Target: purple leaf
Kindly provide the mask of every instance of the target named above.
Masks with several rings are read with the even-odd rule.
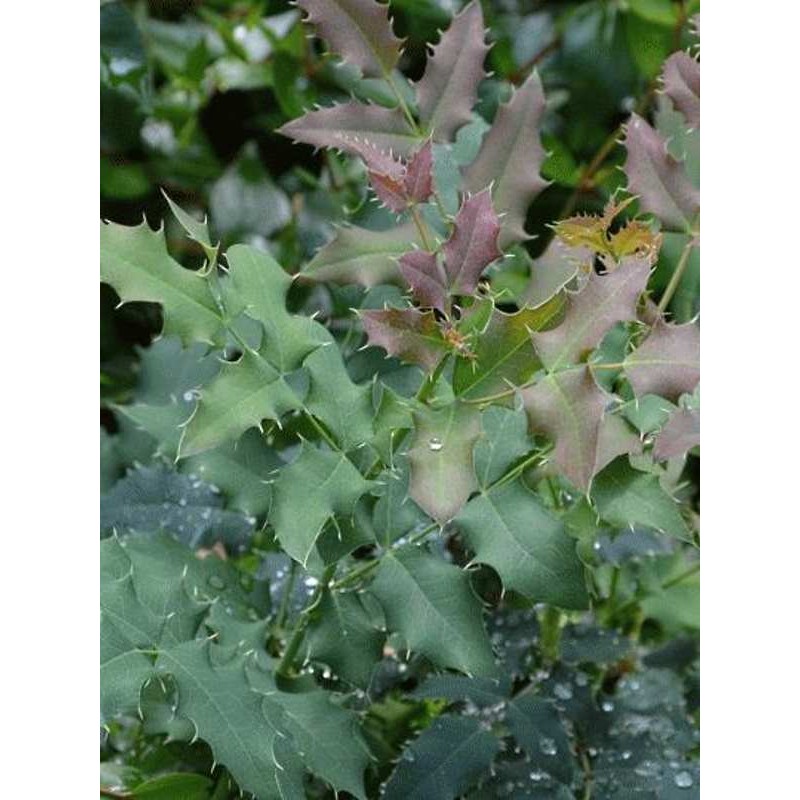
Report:
[[[600,424],[595,462],[594,473],[598,473],[620,455],[631,454],[641,454],[643,447],[642,441],[637,432],[618,414],[606,413]]]
[[[412,290],[414,296],[422,306],[430,307],[446,311],[448,294],[445,275],[437,260],[436,254],[420,250],[414,250],[400,257],[398,264],[401,273]]]
[[[692,392],[698,384],[700,375],[699,366],[699,327],[693,323],[673,325],[658,321],[645,341],[625,359],[625,372],[634,390],[637,395],[654,394],[676,402],[682,394]]]
[[[528,206],[548,183],[538,174],[546,155],[539,137],[539,129],[545,106],[545,100],[539,76],[534,72],[514,94],[509,102],[499,108],[493,124],[483,141],[476,160],[465,170],[466,188],[471,192],[477,192],[491,185],[495,207],[503,216],[503,228],[500,238],[500,246],[504,248],[512,243],[529,238],[524,229]]]
[[[664,226],[670,230],[683,232],[691,229],[698,215],[700,206],[699,191],[691,184],[682,163],[668,153],[666,140],[638,115],[632,114],[628,124],[625,142],[627,157],[624,167],[628,180],[628,191],[638,196],[641,208],[659,218]]]
[[[419,203],[427,201],[432,193],[433,175],[432,171],[433,165],[433,158],[432,143],[429,139],[423,146],[408,159],[404,183],[406,194],[410,202]]]
[[[420,137],[412,131],[400,109],[392,109],[350,101],[329,107],[313,110],[283,125],[278,132],[298,142],[302,142],[317,147],[330,147],[360,155],[366,141],[378,150],[388,151],[402,156],[408,154],[420,141]]]
[[[476,289],[480,275],[487,266],[502,255],[497,244],[498,235],[500,230],[500,221],[493,207],[490,191],[487,189],[465,199],[455,219],[452,234],[442,249],[444,256],[446,272],[455,293],[470,294]]]
[[[597,346],[611,327],[618,322],[636,319],[637,302],[647,283],[650,272],[650,265],[645,259],[627,258],[612,272],[602,275],[592,273],[584,289],[578,294],[570,295],[565,317],[559,326],[551,330],[532,334],[534,346],[546,367],[551,370],[580,362],[586,354]]]
[[[606,405],[611,398],[597,386],[587,368],[579,368],[548,375],[536,384],[520,391],[531,429],[549,437],[553,443],[552,460],[562,473],[578,488],[588,493],[595,470],[598,449],[600,425]]]
[[[306,21],[314,25],[319,35],[326,40],[331,50],[340,56],[345,61],[358,66],[366,77],[382,77],[393,70],[399,60],[401,40],[393,34],[388,14],[388,6],[369,0],[297,0],[297,4],[308,13]]]
[[[360,316],[370,345],[383,347],[390,355],[396,356],[406,363],[418,364],[429,371],[435,368],[441,358],[449,349],[432,311],[423,312],[412,308],[362,311]]]
[[[407,202],[404,184],[402,179],[398,181],[393,177],[389,175],[370,171],[369,176],[370,182],[375,193],[380,202],[393,212],[400,213],[404,211],[407,206]]]
[[[658,460],[666,460],[681,456],[696,446],[700,444],[700,425],[699,412],[694,409],[686,409],[682,408],[673,412],[655,440],[653,455]]]
[[[381,149],[372,142],[366,139],[354,138],[347,138],[347,145],[348,150],[359,155],[370,173],[378,173],[402,184],[406,173],[406,169],[403,163],[392,155],[392,153]]]
[[[474,0],[455,17],[428,59],[424,75],[416,86],[420,117],[437,142],[448,142],[453,140],[458,129],[471,120],[471,111],[476,102],[478,85],[485,76],[483,64],[489,48],[484,41],[485,34],[483,17],[480,3]]]
[[[671,99],[675,109],[682,113],[688,125],[693,128],[700,128],[700,63],[685,52],[676,52],[667,59],[665,63],[662,76],[665,94]]]

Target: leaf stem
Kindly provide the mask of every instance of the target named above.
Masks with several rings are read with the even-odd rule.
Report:
[[[425,403],[427,402],[434,390],[451,354],[447,352],[440,360],[432,373],[426,377],[415,398],[418,402]]]
[[[276,670],[276,674],[286,677],[291,671],[304,636],[305,630],[308,624],[310,614],[319,602],[323,592],[332,578],[336,568],[336,563],[326,567],[307,605],[300,613],[281,659]]]
[[[419,135],[421,131],[408,106],[402,94],[396,84],[393,76],[390,71],[385,71],[384,75],[387,82],[396,98],[402,111],[414,133]]]
[[[419,234],[423,245],[426,251],[432,252],[433,248],[427,234],[427,226],[420,214],[416,204],[412,204],[409,206],[412,219]]]
[[[676,291],[682,279],[688,265],[690,256],[696,242],[695,238],[691,237],[683,249],[677,265],[667,286],[657,306],[658,312],[663,315],[663,314]]]
[[[287,618],[290,599],[293,590],[297,572],[297,563],[292,558],[289,568],[289,574],[284,589],[279,610],[276,619],[276,628],[283,628]]]
[[[700,563],[698,561],[682,573],[662,584],[662,589],[665,590],[679,583],[700,571]]]

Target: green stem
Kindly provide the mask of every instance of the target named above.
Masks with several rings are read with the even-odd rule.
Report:
[[[499,487],[515,479],[527,469],[538,461],[544,457],[545,453],[537,450],[521,462],[508,470],[505,474],[487,487],[486,491]]]
[[[553,663],[559,659],[561,635],[561,627],[563,619],[563,615],[559,608],[552,606],[546,606],[540,614],[539,620],[540,624],[540,647],[543,658],[546,663]]]
[[[667,589],[679,583],[700,571],[700,564],[698,561],[682,573],[662,584],[662,589]]]
[[[427,234],[427,226],[420,214],[416,204],[409,205],[412,218],[425,250],[431,252],[433,249]]]
[[[384,77],[396,98],[402,111],[414,133],[419,135],[421,131],[408,106],[403,96],[395,82],[391,72],[385,72]]]
[[[450,354],[446,353],[441,359],[431,374],[424,381],[417,394],[415,399],[419,402],[426,403],[432,394],[445,367],[449,358]]]
[[[308,419],[314,428],[333,450],[339,452],[343,452],[337,443],[317,420],[311,412],[304,407],[304,410]]]
[[[290,571],[285,585],[280,607],[276,619],[276,627],[283,628],[287,618],[290,599],[294,586],[297,573],[297,563],[292,558],[289,569]]]
[[[682,279],[689,262],[690,255],[695,245],[695,240],[693,236],[685,246],[681,254],[679,261],[665,290],[657,306],[658,312],[663,315],[663,314],[676,291]]]
[[[310,614],[316,606],[334,574],[337,565],[333,564],[326,567],[307,605],[300,613],[275,673],[286,677],[291,673],[298,652],[304,637],[305,630],[308,624]]]

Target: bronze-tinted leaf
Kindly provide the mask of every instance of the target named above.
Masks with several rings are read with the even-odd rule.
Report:
[[[533,386],[522,390],[521,394],[531,429],[549,437],[553,443],[552,459],[563,475],[582,491],[588,492],[595,470],[601,420],[609,397],[596,384],[587,368],[579,368],[548,375]]]
[[[471,120],[471,111],[477,99],[478,86],[484,77],[483,63],[489,48],[484,42],[485,30],[480,2],[474,1],[455,17],[428,59],[424,75],[416,87],[420,117],[427,126],[436,141],[445,142],[452,141],[458,129]]]
[[[488,265],[501,256],[497,243],[500,226],[500,221],[493,207],[490,191],[487,189],[465,199],[454,221],[454,226],[450,237],[442,248],[445,264],[445,269],[454,293],[471,294],[476,288],[481,274]]]
[[[433,154],[432,143],[429,139],[421,148],[410,156],[407,163],[404,181],[405,191],[410,202],[421,203],[427,201],[432,193],[433,183]]]
[[[700,63],[685,52],[675,52],[665,62],[662,76],[665,94],[671,99],[675,108],[683,114],[689,127],[700,128]]]
[[[638,196],[642,209],[655,215],[667,229],[681,232],[691,230],[699,213],[700,203],[699,190],[692,185],[682,164],[668,152],[666,141],[644,119],[633,113],[628,124],[625,142],[627,157],[624,167],[628,180],[628,191]]]
[[[681,408],[673,412],[655,440],[653,451],[654,457],[659,460],[665,460],[681,456],[696,446],[700,444],[700,419],[698,410]]]
[[[599,430],[597,451],[595,461],[595,475],[620,455],[629,454],[640,454],[643,449],[643,442],[638,434],[620,414],[606,413],[602,419]]]
[[[645,341],[625,359],[625,373],[637,395],[654,394],[675,402],[683,393],[691,393],[696,387],[700,377],[699,364],[700,335],[698,326],[693,323],[673,325],[658,321]]]
[[[308,13],[306,20],[315,26],[320,36],[326,40],[331,50],[347,62],[356,65],[367,77],[382,77],[395,67],[399,58],[401,41],[393,33],[388,14],[388,6],[369,0],[297,0],[297,4]]]
[[[379,151],[390,151],[395,154],[406,155],[420,142],[420,137],[412,131],[400,109],[392,109],[352,101],[311,111],[283,125],[277,132],[298,142],[302,142],[317,147],[330,147],[360,155],[366,141]]]
[[[549,370],[580,362],[586,354],[598,345],[607,331],[617,322],[636,319],[636,308],[639,297],[646,287],[650,271],[649,261],[638,258],[626,258],[614,271],[604,275],[592,274],[585,288],[579,294],[569,295],[567,311],[561,325],[551,330],[532,334],[534,345],[542,361]]]
[[[408,363],[418,364],[427,370],[432,370],[449,348],[443,337],[432,310],[423,312],[413,308],[397,309],[391,309],[363,311],[361,317],[370,345],[383,347],[389,354],[395,356]]]
[[[509,102],[499,108],[493,124],[483,141],[477,158],[465,171],[466,188],[472,192],[477,192],[491,185],[495,208],[503,215],[503,226],[499,245],[504,248],[514,242],[529,238],[524,229],[528,206],[548,183],[539,174],[545,155],[538,132],[545,107],[545,98],[538,74],[534,72],[514,94]]]
[[[401,273],[407,282],[420,305],[435,308],[444,311],[447,306],[447,300],[448,294],[444,270],[438,262],[436,254],[420,250],[413,250],[400,257],[398,264]]]
[[[441,524],[448,521],[458,513],[477,486],[477,482],[473,465],[473,448],[481,432],[480,415],[476,407],[455,402],[441,409],[423,408],[413,414],[414,426],[414,436],[409,453],[410,466],[409,496],[428,514]]]

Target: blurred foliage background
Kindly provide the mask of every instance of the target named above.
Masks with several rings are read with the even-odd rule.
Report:
[[[327,55],[300,22],[301,13],[285,0],[113,0],[101,4],[101,217],[126,224],[138,223],[144,214],[154,226],[166,216],[161,187],[186,209],[208,214],[211,228],[225,244],[243,240],[271,250],[288,271],[294,271],[331,237],[332,224],[349,220],[369,227],[369,216],[380,213],[368,199],[361,169],[346,159],[294,144],[273,131],[314,104],[327,105],[357,91],[362,98],[371,88],[357,87],[356,73]],[[534,67],[540,72],[549,101],[543,139],[550,155],[543,171],[552,184],[529,209],[528,230],[537,235],[527,246],[535,257],[550,239],[547,224],[576,210],[598,210],[611,193],[623,183],[620,126],[632,110],[649,114],[657,102],[656,77],[667,54],[692,43],[689,21],[700,5],[692,0],[493,0],[482,3],[493,46],[487,67],[494,73],[482,86],[479,113],[490,122],[498,106]],[[155,308],[135,304],[112,315],[117,300],[111,288],[101,288],[102,399],[123,399],[131,387],[136,344],[147,344],[160,327]],[[422,74],[425,48],[463,4],[457,0],[392,0],[395,31],[408,40],[401,69],[415,80]],[[202,256],[169,234],[172,253],[189,265]],[[381,102],[378,87],[369,99]]]

